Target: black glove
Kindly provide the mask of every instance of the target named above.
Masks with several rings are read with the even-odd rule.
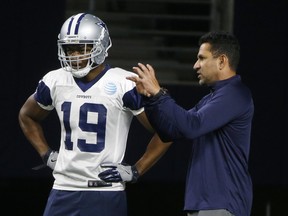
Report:
[[[54,151],[50,149],[45,153],[46,154],[42,156],[43,163],[49,167],[53,170],[54,170],[58,156],[58,152],[56,151]]]
[[[104,164],[99,165],[103,168],[111,168],[99,173],[98,177],[102,180],[106,182],[128,182],[135,183],[138,179],[140,175],[139,175],[138,171],[135,166],[131,166],[126,164],[116,163],[108,163]]]

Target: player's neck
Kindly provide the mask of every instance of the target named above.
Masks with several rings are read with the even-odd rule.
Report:
[[[105,69],[105,65],[103,64],[102,64],[97,67],[93,69],[84,77],[83,76],[83,81],[88,82],[92,81],[97,76]]]

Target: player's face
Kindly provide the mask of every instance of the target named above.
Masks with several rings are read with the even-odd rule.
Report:
[[[218,75],[217,58],[213,56],[211,51],[210,50],[211,47],[209,43],[203,43],[200,47],[198,52],[197,59],[196,63],[195,63],[193,68],[197,71],[199,82],[200,85],[207,84],[211,84],[218,80]]]
[[[64,48],[66,56],[72,57],[71,58],[71,64],[72,68],[76,69],[80,69],[86,67],[88,60],[90,56],[91,51],[93,47],[92,45],[82,44],[76,45],[68,45],[64,46]]]

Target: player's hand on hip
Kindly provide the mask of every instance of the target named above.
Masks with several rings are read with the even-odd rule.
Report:
[[[131,166],[126,164],[116,163],[108,163],[104,164],[99,165],[103,168],[109,168],[104,171],[100,173],[99,173],[98,177],[102,180],[106,182],[129,182],[134,183],[138,180],[139,176],[139,174],[135,166]]]
[[[43,163],[49,167],[53,170],[54,170],[57,160],[58,156],[58,152],[56,151],[54,151],[50,149],[45,153],[46,154],[42,156]]]

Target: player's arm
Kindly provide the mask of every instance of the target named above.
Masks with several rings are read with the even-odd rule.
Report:
[[[45,138],[41,122],[43,120],[47,117],[50,112],[46,110],[41,108],[37,103],[32,94],[26,101],[20,109],[18,117],[20,126],[23,132],[26,137],[36,150],[39,154],[43,160],[43,162],[53,169],[55,165],[56,158],[57,160],[58,153],[51,150],[48,145],[46,138]],[[50,157],[52,160],[52,164],[48,162]]]
[[[102,167],[109,168],[98,175],[103,180],[109,182],[117,182],[121,181],[128,182],[136,182],[138,178],[150,169],[164,154],[168,149],[173,142],[168,142],[164,143],[159,137],[156,132],[148,144],[146,150],[140,159],[132,166],[125,164],[103,164]],[[137,116],[138,120],[143,124],[145,128],[153,130],[144,112]]]
[[[157,133],[154,133],[154,134],[152,138],[148,144],[145,152],[142,156],[136,163],[135,165],[139,173],[139,175],[142,175],[152,167],[164,154],[168,149],[172,143],[173,142],[163,142],[160,138]],[[141,123],[144,127],[150,131],[154,131],[154,130],[149,122],[145,112],[142,112],[141,114],[137,116],[137,118]]]

